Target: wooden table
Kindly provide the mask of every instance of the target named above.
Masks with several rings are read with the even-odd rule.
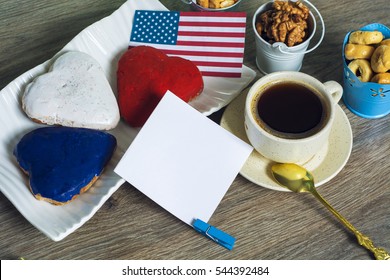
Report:
[[[60,242],[53,242],[30,224],[4,195],[0,193],[0,259],[14,259],[22,256],[27,259],[372,259],[372,255],[356,243],[355,236],[349,232],[317,201],[309,195],[274,191],[259,186],[238,175],[209,222],[237,238],[234,250],[229,251],[202,237],[188,226],[164,210],[135,188],[127,184],[123,185],[86,224]],[[354,225],[362,232],[371,237],[375,244],[390,250],[390,116],[379,119],[365,119],[352,114],[340,100],[340,105],[350,121],[353,133],[353,148],[348,162],[336,177],[319,188],[320,193]],[[50,1],[46,0],[28,1],[0,0],[0,89],[4,87],[21,74],[50,58],[83,29],[115,11],[125,1],[121,0]],[[378,22],[390,26],[388,0],[342,2],[334,0],[323,1],[313,0],[313,4],[320,10],[326,25],[326,35],[319,48],[305,56],[302,71],[323,81],[332,80],[342,83],[342,67],[341,50],[343,38],[347,32],[372,22]],[[257,7],[265,1],[247,1],[242,2],[241,9],[248,14],[245,59],[245,64],[257,72],[257,79],[262,76],[255,66],[255,44],[251,24],[252,17]],[[170,10],[186,10],[186,6],[179,1],[161,0]],[[211,116],[217,120],[221,116],[220,112]]]

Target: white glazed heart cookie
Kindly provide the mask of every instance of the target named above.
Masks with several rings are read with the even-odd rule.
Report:
[[[26,86],[22,100],[22,105],[23,109],[30,118],[37,122],[53,125],[58,125],[72,127],[81,127],[102,130],[106,130],[113,129],[118,124],[120,117],[117,101],[103,70],[97,61],[89,55],[81,52],[72,51],[59,56],[55,61],[48,72],[38,77]]]

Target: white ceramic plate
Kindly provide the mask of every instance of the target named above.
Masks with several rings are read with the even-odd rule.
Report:
[[[352,148],[352,130],[347,117],[339,105],[337,105],[335,121],[331,131],[329,142],[311,159],[302,165],[307,169],[312,172],[317,187],[327,182],[339,173],[348,161]],[[272,177],[271,171],[271,167],[274,162],[267,159],[254,150],[240,171],[241,175],[257,185],[274,190],[283,191],[290,191],[285,188],[278,185]],[[244,127],[244,109],[245,99],[248,91],[245,91],[228,105],[221,119],[221,126],[248,143],[250,143],[246,135]]]
[[[54,206],[46,202],[38,201],[33,197],[28,188],[28,179],[20,170],[12,153],[16,144],[25,133],[40,126],[26,117],[21,108],[20,100],[24,87],[36,77],[46,72],[54,59],[66,51],[73,50],[85,52],[96,58],[104,70],[115,93],[116,91],[116,67],[118,59],[127,48],[134,11],[138,9],[151,10],[167,10],[158,0],[131,0],[124,4],[111,15],[97,22],[85,29],[72,40],[53,58],[23,74],[11,83],[0,92],[0,126],[2,130],[0,137],[0,190],[15,206],[28,221],[50,238],[56,241],[61,240],[88,221],[104,203],[125,181],[113,172],[113,170],[138,132],[121,121],[117,127],[110,132],[116,136],[118,144],[116,152],[101,177],[89,191],[80,196],[70,204],[63,206]],[[225,106],[251,82],[255,76],[254,71],[244,66],[242,78],[238,79],[228,78],[216,78],[206,77],[204,92],[190,104],[206,116]]]

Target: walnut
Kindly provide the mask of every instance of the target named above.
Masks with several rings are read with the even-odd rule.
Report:
[[[305,36],[305,32],[300,25],[298,25],[293,29],[289,33],[287,37],[287,44],[288,46],[292,46],[299,43],[303,42],[303,37]]]
[[[259,15],[256,24],[256,29],[260,36],[261,36],[270,43],[277,42],[282,42],[291,47],[300,43],[306,39],[308,26],[307,21],[309,14],[309,9],[300,1],[295,2],[287,1],[274,1],[271,9]]]

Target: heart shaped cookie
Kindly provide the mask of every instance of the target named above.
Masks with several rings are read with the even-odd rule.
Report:
[[[111,158],[117,143],[115,137],[106,132],[91,129],[64,127],[59,126],[57,127],[45,127],[36,129],[24,135],[14,149],[14,154],[22,170],[29,175],[29,184],[31,192],[37,199],[47,201],[56,205],[61,205],[69,202],[75,198],[80,194],[88,190],[101,174],[105,166]]]
[[[116,98],[111,88],[103,70],[96,60],[87,54],[75,51],[71,51],[64,54],[57,58],[51,67],[48,73],[39,76],[26,87],[22,100],[22,106],[27,115],[35,121],[51,125],[57,125],[73,127],[80,127],[104,130],[108,130],[116,127],[120,119],[119,110]]]
[[[203,89],[203,81],[201,73],[193,62],[179,57],[169,57],[160,51],[152,47],[146,46],[139,46],[128,49],[119,60],[117,72],[118,100],[121,115],[127,123],[134,127],[142,126],[146,121],[165,93],[169,90],[182,99],[187,102],[200,94]]]

